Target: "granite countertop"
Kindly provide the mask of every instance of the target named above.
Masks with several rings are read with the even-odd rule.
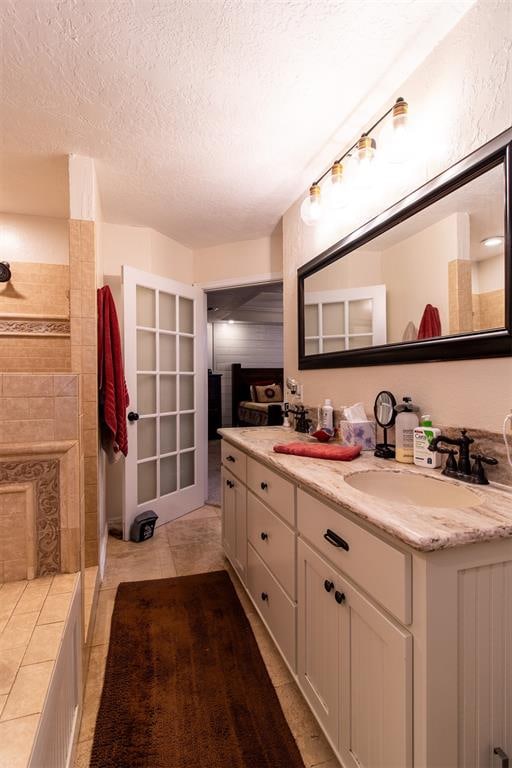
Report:
[[[413,548],[422,551],[431,551],[510,537],[512,548],[512,488],[492,483],[487,486],[476,486],[441,477],[441,469],[429,470],[411,465],[375,458],[371,452],[364,452],[355,460],[348,462],[314,459],[273,453],[273,444],[303,440],[316,442],[311,438],[283,427],[254,427],[249,428],[225,428],[218,430],[222,437],[260,461],[300,484],[304,489],[313,491],[331,502],[338,504]],[[376,469],[421,474],[469,488],[481,498],[481,504],[472,507],[450,508],[419,506],[381,499],[352,488],[344,479],[352,473]]]

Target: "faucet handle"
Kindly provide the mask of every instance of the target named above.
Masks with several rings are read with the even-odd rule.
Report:
[[[445,464],[445,470],[457,471],[457,463],[455,458],[456,450],[453,448],[446,448],[436,447],[435,450],[437,453],[444,454],[449,454]],[[429,447],[430,451],[435,449],[430,449],[430,445]]]
[[[478,484],[488,484],[488,480],[484,469],[483,464],[492,465],[497,465],[498,461],[496,458],[487,456],[480,453],[471,454],[471,458],[475,460],[472,469],[472,475],[475,477]]]

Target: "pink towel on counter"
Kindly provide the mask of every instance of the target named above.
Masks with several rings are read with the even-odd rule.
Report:
[[[440,315],[438,308],[430,304],[427,304],[424,311],[420,324],[417,337],[418,339],[423,339],[441,336],[442,334]]]
[[[358,457],[361,452],[361,446],[347,446],[328,444],[311,444],[300,442],[293,442],[291,443],[274,445],[273,450],[278,453],[314,458],[338,461],[350,461]]]

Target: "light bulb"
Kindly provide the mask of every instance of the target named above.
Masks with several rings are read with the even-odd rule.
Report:
[[[344,207],[348,203],[347,185],[343,177],[343,166],[341,162],[335,162],[332,167],[331,172],[325,187],[325,195],[327,204],[330,208],[337,209]]]
[[[389,157],[389,161],[393,163],[399,163],[404,162],[409,158],[412,148],[411,134],[409,122],[408,109],[408,104],[403,98],[399,97],[395,103],[392,110],[392,131],[390,136]]]
[[[311,226],[315,225],[318,222],[322,215],[321,191],[318,184],[313,184],[310,188],[308,197],[305,198],[301,206],[300,213],[303,221],[306,225]]]
[[[358,187],[362,189],[367,189],[371,187],[374,181],[375,163],[376,143],[374,139],[366,135],[362,135],[357,144],[356,150],[358,166],[355,182]]]

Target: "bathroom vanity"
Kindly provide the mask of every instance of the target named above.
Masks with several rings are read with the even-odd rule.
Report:
[[[502,486],[471,487],[440,478],[439,472],[400,466],[365,454],[351,462],[332,462],[273,453],[273,444],[297,439],[297,434],[285,428],[222,429],[222,533],[224,550],[344,768],[499,768],[512,753],[512,494]],[[371,472],[401,478],[396,482],[354,482],[354,477]],[[425,482],[425,505],[418,504],[415,495]],[[416,487],[407,504],[411,483]]]

